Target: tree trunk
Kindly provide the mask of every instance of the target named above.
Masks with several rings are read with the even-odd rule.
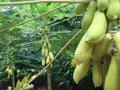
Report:
[[[51,72],[49,67],[48,66],[47,73],[47,82],[48,90],[52,90],[51,85]]]

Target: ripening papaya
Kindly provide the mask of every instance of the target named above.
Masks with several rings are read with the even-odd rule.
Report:
[[[46,64],[46,62],[44,58],[42,58],[42,66],[45,66]]]
[[[84,78],[87,74],[91,64],[91,60],[88,61],[84,63],[82,63],[78,65],[77,66],[74,71],[73,76],[73,78],[76,84],[78,84],[79,81]]]
[[[108,71],[106,76],[104,86],[104,90],[120,90],[120,57],[117,55],[113,55],[115,56],[112,56]]]
[[[107,22],[106,17],[104,12],[97,10],[95,13],[93,20],[91,24],[86,33],[86,42],[88,42],[90,44],[94,44],[98,43],[103,40],[107,27]]]
[[[88,5],[88,1],[87,3],[85,2],[80,2],[82,3],[77,3],[75,7],[75,14],[80,14],[85,11]]]
[[[82,28],[83,31],[88,29],[93,19],[96,9],[96,2],[95,1],[91,1],[88,6],[87,10],[84,16],[81,24]]]
[[[102,65],[100,61],[100,60],[95,61],[97,60],[93,60],[93,65],[92,78],[94,86],[95,87],[100,87],[103,83],[103,76]]]
[[[49,55],[50,61],[54,59],[54,56],[52,52],[49,52]]]
[[[46,59],[46,64],[49,64],[50,60],[49,54]]]
[[[118,19],[116,18],[120,18],[120,0],[109,0],[109,4],[106,14],[108,19],[113,20]]]
[[[81,39],[75,51],[74,59],[76,60],[77,64],[80,64],[89,60],[93,49],[93,45],[88,44],[90,43],[85,42],[86,38],[86,34],[84,34],[84,35]]]
[[[105,55],[108,51],[109,45],[112,39],[111,35],[109,34],[111,33],[107,33],[106,35],[105,33],[104,39],[100,42],[96,44],[92,52],[92,59],[96,60],[99,59]]]
[[[97,0],[97,6],[99,10],[104,11],[106,10],[109,4],[109,0]]]

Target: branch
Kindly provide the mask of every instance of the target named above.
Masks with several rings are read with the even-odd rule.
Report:
[[[34,1],[30,1],[16,2],[2,2],[1,1],[0,6],[11,5],[21,5],[30,4],[43,3],[75,3],[84,2],[88,2],[92,0],[36,0]]]

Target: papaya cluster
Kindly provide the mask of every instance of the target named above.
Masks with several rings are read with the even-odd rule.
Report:
[[[104,90],[120,90],[120,32],[117,32],[111,33],[111,30],[112,26],[110,25],[111,23],[112,22],[119,19],[120,17],[120,0],[90,0],[92,1],[77,3],[76,6],[75,13],[78,14],[85,13],[81,22],[81,30],[84,31],[85,31],[85,33],[81,39],[75,51],[74,58],[73,58],[76,62],[77,63],[73,74],[73,78],[76,84],[78,84],[80,80],[84,78],[87,74],[90,68],[92,71],[92,78],[94,86],[95,87],[99,87],[103,85],[104,86]]]
[[[13,71],[15,68],[15,66],[8,66],[5,71],[8,73],[8,79],[13,75]]]
[[[51,46],[49,40],[47,39],[49,38],[45,36],[44,38],[43,36],[43,43],[44,41],[42,48],[41,53],[42,51],[42,66],[44,67],[48,64],[49,64],[50,61],[53,60],[54,57],[52,52],[50,50]],[[52,67],[52,64],[49,66]]]

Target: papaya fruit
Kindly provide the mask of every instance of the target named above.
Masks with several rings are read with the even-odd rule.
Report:
[[[117,55],[113,55],[115,56],[112,56],[108,71],[106,76],[104,86],[104,90],[120,90],[120,57]]]
[[[103,75],[102,66],[100,60],[95,61],[97,60],[93,60],[93,65],[92,78],[94,86],[95,87],[100,87],[103,83]]]
[[[77,66],[74,71],[73,76],[73,78],[76,84],[78,84],[80,80],[84,78],[87,74],[91,64],[91,60],[86,61],[88,62],[82,63],[78,65]]]
[[[97,6],[99,10],[104,11],[106,10],[109,4],[109,0],[97,0]]]
[[[93,19],[96,9],[96,5],[95,1],[91,1],[88,6],[87,9],[87,10],[82,20],[81,26],[83,31],[88,29]]]
[[[80,2],[82,3],[77,3],[75,7],[75,14],[80,14],[85,11],[88,5],[88,2]]]
[[[86,42],[90,43],[91,44],[95,44],[103,40],[107,27],[107,22],[106,17],[104,13],[104,12],[97,10],[95,13],[93,20],[91,24],[86,33]]]
[[[85,62],[89,60],[93,49],[93,45],[88,44],[90,43],[85,42],[86,38],[86,34],[84,34],[84,35],[81,39],[75,51],[74,58],[75,59],[77,64],[79,64]]]
[[[109,34],[111,33],[107,33],[106,35],[105,33],[104,39],[100,42],[95,45],[92,53],[92,59],[96,60],[101,58],[102,57],[108,52],[109,44],[112,39],[111,35]]]
[[[120,18],[120,0],[109,0],[109,4],[106,14],[107,18],[111,20],[116,20],[114,19]]]

